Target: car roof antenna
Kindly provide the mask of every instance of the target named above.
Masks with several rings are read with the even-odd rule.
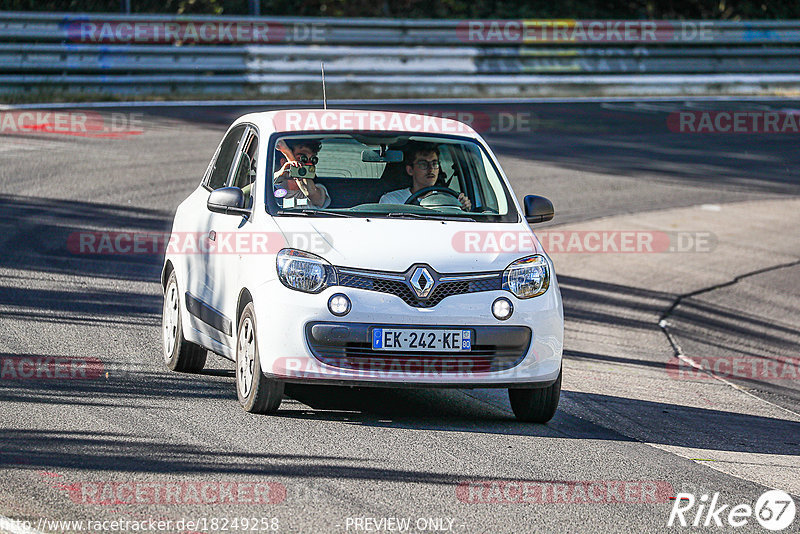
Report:
[[[321,61],[321,72],[322,80],[323,102],[323,109],[327,111],[327,101],[326,96],[325,79],[324,66],[324,62]]]

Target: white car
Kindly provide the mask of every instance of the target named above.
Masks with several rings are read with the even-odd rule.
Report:
[[[562,372],[563,320],[562,302],[552,262],[527,224],[553,219],[553,204],[540,196],[525,196],[524,215],[490,147],[467,125],[447,118],[377,111],[315,109],[253,113],[237,119],[225,134],[199,186],[177,209],[163,267],[163,356],[169,369],[194,373],[204,367],[207,349],[235,361],[237,396],[247,412],[272,413],[278,410],[286,382],[399,387],[506,388],[517,419],[544,423],[553,417],[559,401]]]

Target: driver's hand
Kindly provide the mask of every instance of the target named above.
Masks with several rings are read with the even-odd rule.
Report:
[[[458,199],[461,203],[462,207],[465,211],[467,211],[471,210],[472,206],[472,204],[470,200],[464,193],[460,193],[458,197]]]

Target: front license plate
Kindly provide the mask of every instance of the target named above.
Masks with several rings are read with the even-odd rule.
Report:
[[[372,350],[434,351],[439,352],[462,352],[471,350],[471,330],[408,329],[372,328]]]

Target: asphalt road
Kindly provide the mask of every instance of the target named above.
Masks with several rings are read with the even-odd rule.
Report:
[[[562,276],[567,327],[565,381],[560,410],[548,425],[526,425],[514,421],[504,391],[358,389],[292,386],[278,416],[260,417],[244,413],[236,401],[232,364],[213,356],[200,376],[169,373],[160,357],[159,255],[80,255],[68,250],[70,235],[81,230],[167,231],[176,205],[196,186],[227,124],[246,108],[165,108],[118,111],[142,113],[139,134],[97,139],[51,133],[0,136],[0,358],[66,358],[94,362],[95,375],[85,379],[0,379],[0,514],[7,518],[37,520],[205,520],[205,524],[170,526],[170,532],[219,532],[244,530],[243,517],[283,532],[370,532],[389,530],[388,518],[408,519],[413,530],[463,532],[664,532],[675,492],[720,493],[727,504],[752,503],[771,486],[795,495],[800,451],[797,380],[783,380],[776,385],[747,383],[750,395],[713,380],[689,384],[670,381],[666,368],[674,351],[652,318],[666,312],[684,290],[644,292],[603,277]],[[636,103],[469,106],[391,106],[437,112],[470,111],[487,125],[484,132],[520,197],[534,192],[552,198],[558,213],[549,227],[687,207],[797,198],[800,193],[798,134],[682,134],[669,130],[669,114],[683,110],[794,110],[798,102],[777,102]],[[798,268],[788,266],[689,297],[673,310],[674,334],[687,352],[747,350],[762,357],[798,357]],[[741,475],[707,465],[703,452],[776,460],[781,469]],[[527,482],[563,493],[522,503],[512,489]],[[231,484],[238,492],[230,503],[202,493],[201,485]],[[579,497],[579,489],[598,484],[612,494],[607,503]],[[78,531],[73,527],[38,525],[43,532]],[[764,531],[754,520],[736,531]],[[797,233],[777,236],[791,244]]]

